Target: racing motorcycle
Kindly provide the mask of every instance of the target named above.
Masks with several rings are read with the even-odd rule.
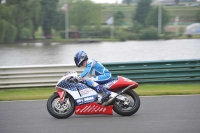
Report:
[[[51,95],[47,101],[47,109],[50,114],[54,117],[60,119],[64,119],[69,117],[73,114],[80,115],[103,114],[108,115],[112,115],[113,111],[119,115],[124,116],[129,116],[135,114],[138,110],[140,106],[140,99],[138,95],[133,89],[137,88],[138,87],[138,83],[127,78],[120,76],[119,76],[115,79],[105,84],[103,84],[103,86],[111,91],[111,95],[105,100],[101,102],[102,94],[97,93],[96,91],[89,87],[85,84],[81,82],[70,82],[69,78],[70,79],[78,76],[77,72],[71,71],[65,74],[58,82],[56,86],[56,93],[55,91],[53,95]]]

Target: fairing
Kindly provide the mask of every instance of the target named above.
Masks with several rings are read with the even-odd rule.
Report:
[[[98,114],[103,114],[112,115],[113,113],[112,108],[113,110],[113,105],[107,106],[106,107],[96,103],[97,102],[91,102],[93,103],[83,104],[85,105],[76,106],[75,113],[75,114],[82,115]]]
[[[130,85],[133,85],[134,83],[134,85],[133,89],[138,87],[138,83],[131,80],[127,78],[120,76],[118,76],[117,80],[114,82],[112,84],[109,89],[113,90],[126,87]]]

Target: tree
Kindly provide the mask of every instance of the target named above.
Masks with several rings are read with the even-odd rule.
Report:
[[[136,11],[133,17],[133,21],[135,21],[135,20],[139,22],[140,24],[145,25],[145,20],[147,16],[149,11],[150,11],[151,6],[150,5],[152,1],[153,0],[139,0],[136,10]]]
[[[199,24],[200,22],[200,11],[199,9],[196,13],[196,20]]]
[[[35,7],[30,9],[31,18],[30,18],[32,22],[33,26],[33,29],[31,34],[33,37],[33,39],[34,37],[35,39],[34,34],[37,30],[40,25],[41,21],[40,23],[41,17],[41,13],[40,15],[41,9],[41,5],[39,1],[40,0],[35,0],[30,3],[30,7]]]
[[[15,39],[17,34],[17,30],[15,26],[13,25],[15,24],[14,21],[12,14],[13,14],[13,8],[10,7],[10,8],[5,5],[0,5],[0,43],[12,43]]]
[[[124,3],[128,5],[132,4],[130,3],[135,3],[139,1],[137,0],[123,0],[122,3]]]
[[[41,16],[42,14],[41,26],[42,24],[43,35],[47,37],[47,36],[51,37],[52,33],[51,32],[52,26],[53,28],[54,21],[56,21],[57,11],[57,6],[58,0],[42,0],[41,3],[42,9],[41,13],[42,12]]]
[[[130,5],[132,2],[132,0],[123,0],[122,3],[127,3],[125,4]]]
[[[9,22],[4,20],[0,20],[0,30],[1,28],[0,33],[0,43],[11,43],[15,40],[17,31],[15,26],[10,23]]]
[[[13,24],[16,28],[17,29],[17,33],[16,40],[19,40],[24,38],[25,37],[23,33],[24,33],[25,30],[30,36],[28,37],[33,37],[36,29],[34,25],[37,21],[38,24],[39,19],[38,17],[40,12],[40,8],[38,8],[40,5],[39,0],[29,1],[31,0],[7,0],[5,4],[9,9],[12,13],[11,14],[13,22],[14,20]],[[27,39],[27,36],[26,37]]]
[[[174,0],[175,4],[178,5],[180,0]]]
[[[57,16],[56,14],[55,19],[58,21],[54,21],[53,26],[53,27],[55,30],[59,31],[63,30],[64,32],[66,23],[65,20],[65,11],[59,10],[61,11],[57,11]]]
[[[144,27],[136,21],[133,22],[132,31],[133,33],[137,33],[138,35],[139,31]]]
[[[69,20],[70,25],[74,25],[78,27],[79,31],[80,30],[84,27],[83,26],[87,25],[91,25],[93,23],[96,25],[100,25],[101,21],[101,9],[100,5],[90,2],[92,1],[86,0],[84,1],[78,1],[74,3],[71,4],[69,11]]]
[[[158,7],[159,9],[158,5],[157,7],[152,8],[149,13],[145,21],[147,26],[151,26],[152,25],[156,27],[158,26]],[[162,9],[162,29],[169,23],[170,19],[169,13],[166,11],[168,10],[166,10],[162,7],[161,11]]]
[[[11,43],[17,40],[22,40],[20,39],[32,37],[34,36],[34,33],[37,28],[39,24],[40,16],[40,0],[6,0],[6,3],[2,4],[0,4],[0,43]]]
[[[114,25],[116,26],[120,26],[124,24],[124,20],[125,16],[124,16],[123,12],[119,11],[115,13],[114,16]]]

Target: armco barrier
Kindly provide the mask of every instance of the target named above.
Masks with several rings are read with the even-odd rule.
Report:
[[[54,86],[61,77],[62,76],[68,71],[77,71],[79,74],[82,69],[78,68],[73,65],[41,65],[39,66],[26,66],[8,67],[0,67],[0,89],[10,88],[29,87],[37,87]]]
[[[111,71],[112,71],[113,76],[116,77],[117,75],[121,75],[136,81],[139,83],[162,83],[167,82],[165,83],[174,82],[199,82],[200,84],[200,59],[196,60],[180,60],[164,61],[144,62],[138,62],[118,63],[111,63],[104,65]]]
[[[111,63],[103,63],[106,68],[112,72],[114,78],[120,75],[131,79],[139,83],[152,83],[185,82],[200,82],[200,59],[198,60],[183,60],[165,61],[143,62],[133,62]],[[84,68],[78,68],[73,65],[42,65],[40,66],[29,66],[7,67],[0,67],[0,89],[12,88],[27,87],[35,87],[54,86],[61,77],[68,71],[77,71],[79,74]]]

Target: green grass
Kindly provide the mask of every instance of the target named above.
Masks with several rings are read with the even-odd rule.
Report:
[[[53,87],[50,87],[46,88],[31,88],[15,89],[8,89],[0,90],[0,101],[4,101],[17,100],[31,100],[42,99],[46,99],[55,92],[55,89]]]
[[[145,84],[141,85],[136,89],[134,90],[141,96],[145,96],[164,95],[183,95],[200,94],[200,85],[199,83],[197,84]],[[0,101],[22,100],[31,100],[46,99],[55,92],[55,91],[54,87],[50,87],[46,88],[26,88],[20,89],[8,89],[0,90]]]
[[[196,94],[200,94],[200,84],[153,84],[155,85],[150,84],[146,84],[144,85],[140,85],[135,91],[140,95],[144,96],[161,95],[187,95]]]

